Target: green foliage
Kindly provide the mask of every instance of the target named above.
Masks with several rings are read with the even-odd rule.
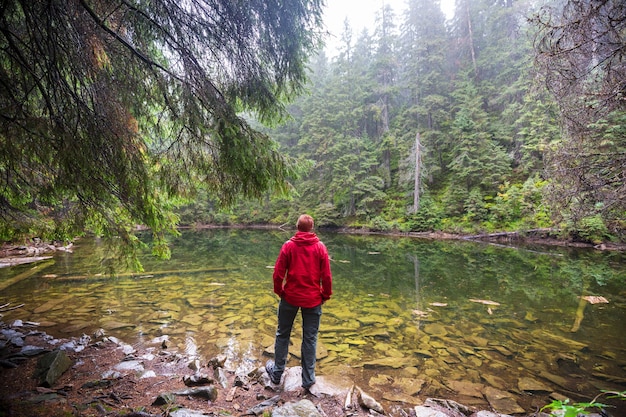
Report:
[[[597,409],[601,410],[612,406],[597,402],[597,399],[601,396],[606,396],[606,398],[611,399],[616,398],[622,400],[626,400],[626,391],[618,392],[604,390],[599,394],[590,402],[582,402],[570,403],[569,398],[563,401],[559,400],[554,400],[553,402],[542,407],[540,411],[550,411],[550,416],[561,417],[576,417],[589,414],[589,409]]]
[[[236,7],[213,22],[209,8],[192,19],[184,12],[172,14],[170,1],[157,8],[125,5],[106,20],[104,6],[72,2],[73,12],[63,12],[54,0],[48,17],[39,3],[7,3],[0,40],[1,83],[10,87],[0,100],[11,116],[0,121],[0,238],[8,239],[35,234],[64,240],[86,229],[134,246],[133,224],[147,225],[154,233],[154,251],[167,257],[167,238],[175,225],[220,224],[289,223],[301,212],[313,214],[319,226],[357,225],[375,230],[475,232],[553,227],[559,221],[574,238],[592,242],[625,237],[623,177],[626,113],[609,86],[623,74],[623,59],[598,65],[597,79],[565,80],[573,89],[560,96],[539,83],[538,69],[558,81],[571,63],[586,63],[587,56],[548,56],[551,35],[569,38],[572,33],[550,32],[551,20],[534,19],[542,30],[537,45],[542,65],[533,68],[531,37],[536,29],[526,18],[535,12],[536,2],[521,0],[514,2],[458,1],[456,17],[447,23],[436,1],[409,0],[402,12],[383,5],[375,27],[354,37],[348,24],[337,56],[308,55],[320,39],[313,30],[320,20],[321,3],[316,0],[281,3],[254,1]],[[616,4],[610,2],[592,11],[580,0],[568,0],[564,17],[575,17],[577,11],[604,13]],[[26,35],[41,30],[30,24],[43,15],[48,21],[49,43]],[[118,18],[118,27],[132,28],[132,44],[109,23]],[[31,45],[21,63],[10,52],[18,45]],[[418,213],[411,213],[415,184],[422,199]],[[622,45],[610,27],[607,36]],[[37,47],[57,54],[35,54]],[[308,94],[299,96],[309,79]],[[591,109],[585,114],[572,113],[576,109]],[[69,40],[84,39],[78,47]],[[55,78],[63,85],[47,84]],[[294,11],[282,20],[285,10]]]
[[[419,232],[433,231],[440,230],[442,226],[443,211],[440,208],[429,196],[423,196],[421,200],[420,207],[418,211],[410,216],[408,218],[407,222],[409,230]]]
[[[0,103],[3,115],[0,121],[0,234],[7,239],[34,235],[59,239],[78,234],[90,227],[99,235],[116,237],[116,244],[132,245],[135,224],[147,225],[154,234],[154,252],[167,257],[165,237],[172,232],[176,223],[172,201],[181,197],[193,199],[202,188],[221,204],[231,204],[240,197],[259,198],[267,191],[286,192],[289,179],[299,173],[292,160],[278,153],[277,144],[267,135],[252,127],[245,113],[269,125],[286,118],[285,102],[303,91],[309,54],[318,45],[322,3],[316,0],[293,0],[286,2],[248,1],[223,8],[221,3],[202,2],[190,9],[171,1],[120,3],[113,6],[108,2],[68,2],[57,1],[4,2],[0,22]]]
[[[578,225],[570,227],[570,233],[582,240],[593,243],[598,244],[610,238],[608,229],[601,215],[597,214],[597,215],[586,217],[580,220]]]

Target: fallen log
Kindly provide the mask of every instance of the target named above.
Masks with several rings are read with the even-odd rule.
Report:
[[[32,263],[39,262],[45,260],[51,259],[53,256],[44,256],[42,257],[20,257],[0,258],[0,268],[14,266],[22,264]]]
[[[503,232],[489,233],[467,236],[463,237],[463,239],[468,240],[495,239],[501,238],[514,239],[522,239],[526,237],[531,235],[546,234],[557,232],[557,230],[549,228],[543,228],[539,229],[532,229],[523,231],[507,232]]]
[[[0,290],[3,290],[16,283],[22,280],[30,277],[44,269],[54,264],[54,260],[49,260],[34,266],[28,270],[23,272],[8,279],[4,281],[0,282]],[[44,257],[45,259],[49,259],[48,257]]]

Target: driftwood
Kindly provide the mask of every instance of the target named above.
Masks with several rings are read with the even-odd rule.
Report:
[[[157,271],[147,272],[133,272],[106,274],[73,275],[50,277],[56,281],[74,281],[97,278],[102,279],[107,279],[111,277],[134,277],[139,279],[146,278],[151,278],[155,276],[178,274],[191,274],[198,273],[221,272],[227,272],[239,269],[237,268],[198,268],[198,269]]]
[[[45,260],[51,259],[53,256],[45,256],[41,257],[20,257],[0,258],[0,268],[5,267],[9,267],[18,265],[22,264],[39,262]]]
[[[6,312],[18,309],[24,306],[26,304],[23,304],[23,303],[13,307],[7,308],[10,304],[11,303],[8,303],[1,306],[0,307],[0,312]]]
[[[30,269],[17,275],[12,277],[7,280],[0,282],[0,290],[3,290],[12,285],[24,279],[28,278],[46,268],[54,264],[54,260],[49,260],[34,266]]]
[[[549,228],[542,228],[540,229],[532,229],[521,232],[517,231],[513,232],[504,232],[490,233],[467,236],[464,237],[465,240],[479,240],[486,239],[484,240],[497,239],[514,240],[523,239],[529,235],[548,234],[553,233],[557,230]]]

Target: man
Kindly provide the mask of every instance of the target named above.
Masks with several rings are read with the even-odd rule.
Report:
[[[328,253],[326,248],[313,231],[314,222],[311,216],[304,214],[298,218],[296,234],[283,245],[276,261],[273,276],[274,291],[280,298],[278,310],[278,327],[275,340],[275,361],[267,361],[266,369],[273,384],[279,384],[286,365],[291,331],[297,312],[301,308],[303,335],[301,353],[302,377],[302,387],[308,390],[315,382],[316,345],[322,310],[321,305],[330,298],[332,293],[332,278]]]

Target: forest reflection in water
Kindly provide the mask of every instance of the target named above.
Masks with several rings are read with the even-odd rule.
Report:
[[[513,249],[473,243],[323,233],[319,234],[331,253],[334,282],[334,297],[325,305],[319,341],[319,374],[342,374],[391,401],[409,402],[430,397],[453,397],[466,404],[484,405],[484,387],[513,394],[514,401],[526,410],[545,405],[549,394],[556,393],[578,400],[590,400],[603,389],[626,391],[626,263],[625,254],[561,249]],[[105,276],[101,261],[105,248],[95,239],[78,240],[73,254],[56,253],[54,263],[2,290],[1,303],[25,304],[23,308],[5,313],[3,320],[22,319],[41,323],[49,333],[60,336],[91,334],[99,328],[131,344],[146,345],[154,338],[168,334],[171,346],[206,359],[221,353],[228,355],[227,367],[243,372],[263,364],[272,348],[277,301],[271,289],[272,267],[281,244],[291,236],[288,232],[231,229],[221,230],[184,231],[172,244],[172,259],[165,262],[143,255],[144,274],[120,273],[115,277]],[[32,266],[26,265],[0,270],[0,284],[28,271]],[[298,365],[300,326],[295,326],[291,365]],[[603,296],[608,303],[588,298],[584,296]],[[409,389],[400,382],[411,381]]]

